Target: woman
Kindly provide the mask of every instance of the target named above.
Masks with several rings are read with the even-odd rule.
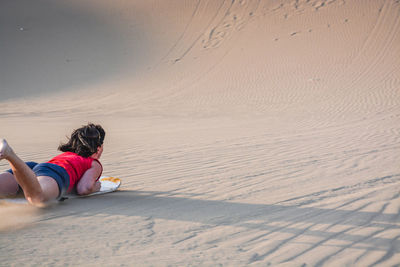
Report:
[[[89,123],[89,124],[73,131],[70,138],[66,144],[61,144],[58,149],[64,153],[57,156],[45,163],[25,162],[20,159],[4,139],[0,139],[0,159],[7,159],[12,169],[0,174],[0,195],[5,196],[12,196],[16,195],[21,187],[28,202],[34,205],[42,206],[49,201],[62,198],[65,193],[75,190],[78,194],[83,195],[89,194],[100,190],[100,183],[98,180],[102,172],[102,166],[99,160],[103,151],[103,144],[105,132],[101,126]]]

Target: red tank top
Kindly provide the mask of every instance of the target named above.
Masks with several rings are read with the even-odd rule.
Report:
[[[48,161],[48,163],[55,164],[62,167],[66,170],[69,175],[70,180],[70,184],[68,190],[69,193],[79,181],[87,170],[91,168],[93,160],[96,160],[101,165],[99,161],[93,158],[89,157],[86,158],[72,152],[65,152]]]

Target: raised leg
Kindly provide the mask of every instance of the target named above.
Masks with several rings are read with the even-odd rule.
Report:
[[[52,177],[44,176],[36,177],[35,173],[18,157],[4,139],[0,139],[0,159],[6,159],[10,164],[12,170],[14,174],[15,179],[22,188],[24,192],[26,198],[31,204],[41,206],[46,202],[53,199],[57,198],[59,191],[57,183]]]

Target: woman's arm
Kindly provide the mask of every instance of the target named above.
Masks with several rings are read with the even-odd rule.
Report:
[[[96,181],[101,174],[102,170],[102,168],[99,162],[95,160],[93,160],[91,168],[89,169],[85,172],[80,180],[77,185],[77,193],[80,195],[85,195],[99,191],[101,186],[100,182]]]

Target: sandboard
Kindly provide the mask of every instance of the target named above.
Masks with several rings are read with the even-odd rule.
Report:
[[[118,178],[106,176],[101,176],[99,179],[101,186],[100,191],[92,193],[88,195],[80,195],[72,193],[67,194],[59,200],[62,201],[69,199],[87,197],[114,192],[115,191],[119,188],[121,184],[121,180]],[[4,201],[10,203],[26,204],[28,203],[26,199],[22,197],[19,197],[15,198],[9,198],[1,199],[1,201]]]

